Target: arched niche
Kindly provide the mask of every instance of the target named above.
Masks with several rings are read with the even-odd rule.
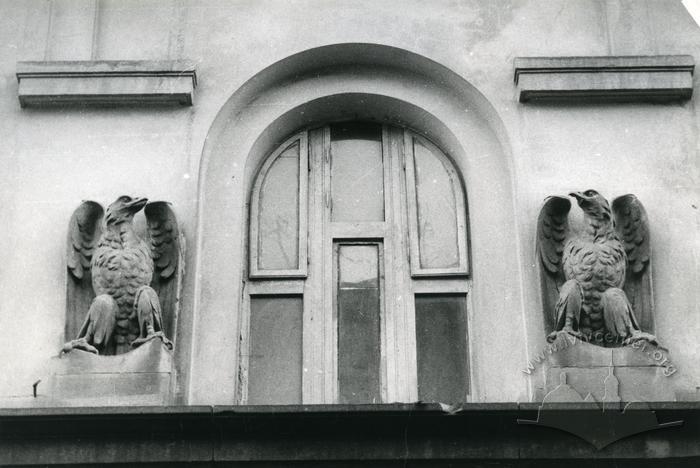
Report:
[[[196,262],[189,274],[194,280],[193,340],[190,367],[188,401],[192,404],[231,404],[236,401],[241,292],[247,258],[248,206],[251,184],[265,157],[296,130],[317,124],[343,120],[368,120],[408,127],[432,141],[454,160],[467,191],[473,279],[469,325],[469,343],[475,401],[513,401],[524,392],[522,379],[517,378],[526,347],[517,243],[509,148],[501,119],[483,95],[459,75],[427,58],[405,50],[374,44],[338,44],[307,50],[280,61],[261,71],[237,90],[222,107],[207,136],[200,167]]]

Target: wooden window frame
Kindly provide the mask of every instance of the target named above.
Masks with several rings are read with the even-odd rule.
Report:
[[[377,247],[378,259],[378,274],[380,298],[379,310],[380,314],[379,320],[380,326],[379,336],[380,340],[380,379],[380,397],[382,402],[386,402],[388,397],[386,370],[387,353],[386,348],[387,337],[385,328],[387,296],[385,272],[385,247],[383,239],[368,237],[347,239],[343,237],[332,239],[332,259],[334,267],[332,271],[333,332],[334,360],[334,379],[336,384],[334,400],[336,403],[339,396],[337,387],[338,373],[338,344],[339,340],[338,327],[338,288],[339,274],[337,266],[339,261],[338,255],[341,245],[372,245]]]
[[[469,274],[467,219],[466,206],[464,198],[464,188],[452,162],[444,154],[440,149],[426,139],[406,130],[404,147],[406,161],[405,166],[408,203],[410,247],[410,254],[411,272],[413,277],[432,276],[465,276]],[[454,267],[442,268],[425,268],[420,265],[420,235],[418,225],[418,205],[415,166],[415,140],[417,140],[442,162],[454,186],[460,188],[461,194],[455,194],[455,204],[457,219],[458,265]]]
[[[253,279],[260,278],[305,278],[307,274],[307,266],[308,262],[307,253],[308,211],[308,147],[307,132],[303,131],[288,139],[277,148],[264,162],[256,177],[252,192],[250,209],[249,266],[249,278]],[[260,188],[270,169],[279,157],[283,153],[297,141],[299,141],[298,212],[298,258],[297,269],[259,269],[259,235],[260,231],[259,220]]]
[[[302,324],[302,404],[338,404],[338,326],[336,294],[337,273],[334,268],[336,246],[340,244],[380,244],[382,278],[380,328],[381,402],[418,401],[418,388],[415,310],[415,297],[422,294],[457,294],[465,296],[468,386],[465,390],[465,402],[473,398],[472,340],[468,339],[472,315],[471,280],[468,276],[466,192],[452,160],[433,144],[406,128],[382,125],[382,151],[384,194],[384,222],[333,222],[331,210],[331,148],[330,125],[301,131],[288,139],[267,158],[258,173],[251,198],[250,272],[244,286],[242,302],[239,373],[237,399],[240,404],[247,403],[248,354],[250,335],[250,298],[256,296],[278,296],[301,295],[303,305]],[[253,270],[257,264],[253,242],[257,242],[257,212],[260,186],[267,171],[278,156],[296,141],[300,140],[300,233],[300,270]],[[459,267],[446,269],[418,269],[417,206],[414,169],[413,138],[418,138],[436,157],[440,158],[460,192],[456,197],[458,231]]]

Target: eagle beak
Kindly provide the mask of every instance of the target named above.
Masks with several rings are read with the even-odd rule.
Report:
[[[127,207],[131,212],[135,213],[139,211],[147,204],[148,200],[147,198],[134,198],[127,206]]]
[[[581,192],[572,192],[568,194],[570,195],[569,196],[576,198],[579,201],[586,198]]]

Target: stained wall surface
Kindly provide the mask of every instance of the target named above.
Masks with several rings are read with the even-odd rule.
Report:
[[[242,245],[241,233],[207,232],[203,220],[207,148],[231,145],[231,212],[221,211],[218,216],[243,216],[248,163],[236,148],[240,141],[212,141],[228,134],[211,130],[214,124],[227,128],[225,104],[246,83],[268,67],[295,54],[333,44],[364,43],[401,49],[450,70],[471,86],[489,110],[466,107],[461,112],[477,114],[495,147],[465,156],[475,168],[498,156],[490,170],[502,178],[467,189],[470,206],[478,207],[472,218],[485,220],[474,229],[473,248],[503,248],[508,263],[495,270],[483,263],[483,271],[503,271],[502,277],[482,281],[474,314],[498,318],[470,337],[483,354],[471,357],[479,378],[478,401],[527,401],[533,392],[531,378],[519,371],[545,344],[535,252],[535,222],[544,197],[593,187],[609,198],[634,192],[646,206],[651,224],[656,332],[677,366],[677,384],[693,392],[700,384],[699,303],[700,207],[699,117],[695,104],[698,93],[688,102],[660,104],[527,105],[518,103],[513,82],[513,58],[527,56],[691,54],[700,62],[700,30],[679,1],[583,0],[463,0],[382,2],[280,1],[85,0],[23,1],[0,1],[0,257],[0,405],[24,404],[47,359],[57,354],[62,344],[65,307],[65,242],[68,218],[82,199],[107,203],[124,193],[172,203],[187,241],[186,272],[176,355],[180,378],[177,390],[181,403],[233,404],[237,311],[235,303],[216,301],[220,291],[202,285],[214,284],[203,262],[217,254],[208,236]],[[193,107],[156,107],[21,109],[17,97],[16,62],[27,60],[91,60],[191,60],[196,66],[198,81]],[[393,89],[397,95],[412,88],[406,71]],[[459,129],[461,116],[445,109],[446,126]],[[259,124],[290,105],[281,101],[268,116],[261,110]],[[239,288],[240,270],[234,265],[231,288]],[[241,247],[232,263],[245,261]],[[240,144],[253,147],[254,134]],[[505,200],[505,206],[493,206],[492,200]],[[487,220],[500,209],[496,223]]]

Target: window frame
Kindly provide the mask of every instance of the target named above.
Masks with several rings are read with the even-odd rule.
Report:
[[[411,273],[413,277],[456,276],[469,275],[468,239],[466,206],[464,198],[464,186],[452,163],[441,150],[428,140],[414,133],[406,131],[404,145],[406,186],[407,190],[409,223],[408,227],[411,245],[409,251],[410,255]],[[462,197],[455,193],[456,226],[458,247],[458,265],[454,267],[440,268],[428,268],[422,267],[420,259],[420,249],[419,216],[419,206],[416,181],[415,158],[415,140],[428,149],[432,155],[439,159],[451,180],[453,186],[461,187]]]
[[[346,239],[342,237],[332,240],[332,259],[334,267],[332,271],[333,330],[334,362],[334,379],[336,383],[335,394],[335,404],[339,398],[339,390],[337,386],[338,378],[338,350],[340,337],[338,331],[339,312],[338,308],[339,270],[335,267],[340,262],[338,257],[341,246],[356,245],[372,245],[377,247],[378,259],[379,304],[379,339],[380,343],[379,368],[379,394],[382,403],[387,401],[388,396],[386,368],[387,353],[382,351],[386,349],[387,341],[385,327],[387,299],[385,261],[385,247],[383,239],[369,237]]]
[[[251,195],[249,252],[251,256],[251,268],[244,282],[242,301],[239,372],[237,398],[239,404],[247,403],[248,355],[250,340],[250,298],[257,295],[274,296],[301,295],[303,307],[302,322],[302,404],[338,404],[338,344],[335,257],[333,253],[337,244],[379,242],[384,262],[382,268],[384,273],[381,297],[380,335],[381,389],[382,403],[398,401],[409,402],[418,400],[415,299],[418,294],[456,294],[464,296],[465,305],[467,382],[463,401],[472,401],[474,388],[472,340],[468,337],[472,318],[471,280],[469,273],[466,191],[455,165],[447,155],[435,145],[408,128],[376,123],[382,126],[382,149],[384,193],[384,222],[333,222],[331,208],[331,151],[330,122],[320,127],[306,128],[288,139],[266,158],[257,174]],[[300,140],[300,170],[299,192],[300,218],[303,210],[305,223],[300,223],[299,240],[304,239],[304,270],[253,271],[253,244],[257,211],[260,185],[273,162],[296,140]],[[417,203],[415,186],[413,138],[417,138],[441,161],[459,190],[456,198],[458,231],[459,267],[450,269],[416,269],[418,257],[417,244]],[[306,252],[320,252],[318,261],[311,261]]]
[[[264,162],[256,176],[251,197],[250,207],[248,252],[249,260],[249,266],[248,277],[252,279],[263,278],[305,278],[307,274],[308,257],[307,252],[308,245],[307,241],[308,225],[308,204],[303,201],[308,199],[308,150],[307,131],[302,131],[283,142]],[[298,192],[298,211],[297,217],[298,227],[297,231],[298,247],[297,269],[263,269],[259,268],[260,200],[261,187],[273,165],[284,152],[297,141],[299,142]]]

